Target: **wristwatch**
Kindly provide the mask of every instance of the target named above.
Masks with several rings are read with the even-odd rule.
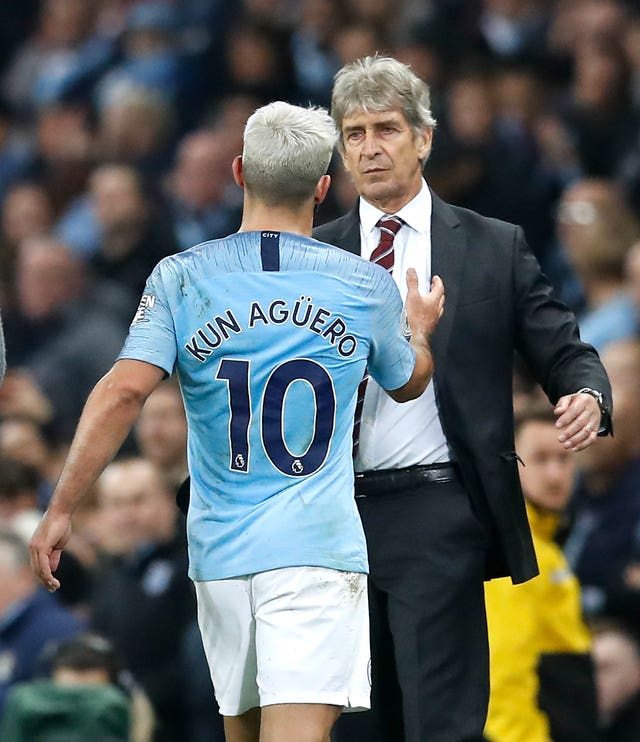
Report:
[[[605,436],[612,431],[611,412],[605,401],[603,394],[597,390],[587,387],[579,389],[577,393],[585,393],[590,395],[597,401],[601,416],[599,429],[597,435],[600,436]]]

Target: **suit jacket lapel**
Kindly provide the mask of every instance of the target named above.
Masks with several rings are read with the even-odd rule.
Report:
[[[438,363],[443,363],[452,329],[456,309],[459,299],[461,276],[467,248],[466,239],[454,210],[432,192],[431,247],[431,256],[432,274],[440,275],[444,283],[446,295],[445,311],[433,335],[431,343],[432,351],[438,362],[436,366],[436,375],[439,368]],[[352,253],[360,255],[359,201],[355,203],[354,209],[333,223],[334,232],[331,236],[331,242]]]
[[[432,253],[431,257],[432,275],[438,275],[442,278],[445,289],[445,309],[431,340],[432,351],[436,360],[436,376],[443,372],[440,364],[444,362],[460,295],[460,284],[467,248],[465,236],[454,210],[432,192],[431,249]]]

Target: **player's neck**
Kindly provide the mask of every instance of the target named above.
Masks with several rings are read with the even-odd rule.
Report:
[[[286,209],[259,204],[261,205],[254,205],[249,209],[245,208],[239,232],[256,231],[268,231],[287,232],[307,236],[311,235],[313,223],[313,210],[306,208],[296,210]]]

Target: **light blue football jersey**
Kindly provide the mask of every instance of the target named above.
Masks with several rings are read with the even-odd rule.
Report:
[[[214,580],[292,566],[319,566],[357,572],[368,572],[365,540],[354,498],[352,455],[352,429],[358,386],[368,363],[369,372],[383,388],[396,389],[405,384],[412,374],[416,354],[401,333],[402,301],[391,276],[381,267],[314,239],[278,232],[248,232],[205,243],[160,261],[149,278],[120,357],[145,361],[179,376],[188,422],[188,458],[191,488],[187,525],[191,579]]]

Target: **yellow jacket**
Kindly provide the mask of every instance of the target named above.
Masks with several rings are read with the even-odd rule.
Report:
[[[590,649],[590,635],[582,619],[578,581],[571,572],[562,552],[553,539],[558,526],[558,516],[526,504],[540,571],[538,576],[527,582],[514,586],[507,577],[491,581],[485,584],[491,663],[491,693],[485,735],[492,742],[552,742],[547,717],[538,707],[539,680],[537,670],[541,654],[589,653]]]

